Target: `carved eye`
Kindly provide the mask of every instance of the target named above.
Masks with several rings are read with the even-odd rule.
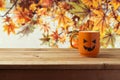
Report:
[[[91,41],[94,43],[96,43],[96,40]]]
[[[88,41],[84,39],[83,42],[84,43],[86,43]]]

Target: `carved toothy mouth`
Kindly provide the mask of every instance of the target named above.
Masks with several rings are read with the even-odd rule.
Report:
[[[95,49],[95,46],[91,47],[88,47],[84,46],[84,49],[88,51],[91,51]]]

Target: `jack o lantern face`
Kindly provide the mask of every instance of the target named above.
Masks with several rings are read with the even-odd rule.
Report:
[[[78,49],[81,55],[89,57],[96,57],[99,52],[100,44],[100,32],[98,31],[81,31],[78,33],[73,34],[73,36],[71,38],[70,42],[72,47]],[[77,34],[77,41],[76,39],[77,46],[73,46],[72,41],[74,36],[76,36]]]
[[[84,45],[89,42],[88,41],[85,39],[83,39],[84,46],[83,44],[83,46],[85,50],[89,51],[93,51],[94,50],[96,46],[95,47],[96,43],[96,40],[94,40],[88,43],[91,43],[92,45],[93,46],[88,46]]]

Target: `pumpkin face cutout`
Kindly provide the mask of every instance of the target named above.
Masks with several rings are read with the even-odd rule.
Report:
[[[88,42],[85,38],[83,41],[84,45],[84,46],[83,46],[85,50],[89,51],[93,51],[94,50],[96,46],[95,47],[96,41],[96,39],[91,42],[92,45],[93,43],[93,46],[86,46],[85,44]]]
[[[100,42],[99,44],[100,34],[98,31],[80,31],[78,35],[78,48],[80,52],[80,54],[87,56],[92,56],[93,57],[97,56],[97,55],[99,52]]]
[[[100,41],[100,32],[98,31],[79,31],[79,33],[76,33],[71,36],[71,38],[70,42],[72,47],[78,49],[81,55],[89,57],[96,57],[99,52],[100,44],[99,39]],[[77,46],[74,46],[72,42],[73,42],[73,38],[77,35],[77,39],[75,43],[77,43]]]

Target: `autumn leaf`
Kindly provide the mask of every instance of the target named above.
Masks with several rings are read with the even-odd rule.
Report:
[[[12,21],[11,17],[7,16],[6,17],[3,22],[8,22],[8,23]]]
[[[52,39],[57,42],[59,40],[60,36],[58,33],[57,29],[56,31],[51,34]]]
[[[64,43],[66,40],[66,35],[64,35],[60,37],[59,41],[62,43]]]
[[[34,1],[36,0],[19,0],[19,4],[16,6],[20,6],[22,9],[23,12],[25,9],[29,9],[30,6],[33,2]]]
[[[63,2],[58,2],[58,6],[63,9],[68,10],[72,7],[66,2],[62,1]]]
[[[4,10],[5,8],[5,0],[0,0],[0,10]]]
[[[15,16],[17,19],[18,24],[24,24],[30,21],[33,16],[32,17],[32,13],[30,13],[28,9],[24,9],[24,12],[20,6],[18,6],[14,12],[16,16]]]
[[[58,44],[55,42],[51,42],[50,45],[50,47],[55,48],[59,48]]]
[[[87,30],[92,31],[94,26],[94,22],[90,20],[88,20],[88,21],[80,26],[80,30]]]
[[[72,26],[73,28],[74,23],[71,19],[69,22],[63,25],[56,27],[59,28],[59,27],[63,29],[61,30],[66,32],[64,33],[68,33],[70,27]]]
[[[108,28],[110,19],[110,16],[109,16],[104,12],[102,8],[98,8],[100,9],[93,10],[94,14],[97,14],[91,18],[92,22],[93,20],[95,24],[94,25],[93,31],[94,30],[98,30],[102,33]]]
[[[47,33],[47,35],[43,34],[43,38],[40,38],[40,41],[42,41],[42,45],[45,44],[49,44],[50,46],[50,41],[49,43],[50,39],[50,37]]]
[[[52,6],[53,2],[53,0],[40,0],[38,4],[39,4],[43,7],[48,7]]]
[[[10,35],[10,33],[16,34],[15,33],[15,29],[18,28],[13,22],[8,23],[10,24],[6,24],[2,27],[4,27],[4,31],[7,32],[8,35]]]
[[[114,18],[117,22],[120,22],[120,13],[119,15],[120,11],[116,12],[118,11],[115,11],[112,7],[112,11],[110,12],[110,16]]]
[[[118,10],[116,9],[120,8],[120,0],[111,0],[109,4],[111,4],[113,6],[114,10]]]
[[[115,31],[116,35],[120,36],[120,29],[116,30],[118,31]]]
[[[50,28],[49,24],[47,23],[41,25],[41,29],[45,30],[43,31],[45,32],[49,32]]]
[[[101,2],[101,0],[81,0],[84,4],[91,8],[98,8],[98,7]]]
[[[58,22],[58,26],[61,26],[62,24],[62,26],[66,24],[72,20],[66,16],[66,11],[64,10],[59,10],[57,13],[57,17],[56,15],[55,20],[59,21]]]
[[[27,35],[27,37],[30,33],[34,32],[35,26],[34,28],[33,23],[32,25],[30,21],[29,23],[26,23],[23,27],[22,25],[21,30],[16,34],[23,34],[23,36]]]
[[[33,13],[37,8],[37,4],[34,3],[30,5],[29,10],[31,10]]]
[[[88,16],[91,16],[92,15],[92,11],[91,11],[90,7],[88,7],[84,4],[81,2],[81,0],[79,0],[79,2],[78,3],[74,2],[69,2],[69,3],[72,7],[73,8],[69,10],[69,12],[79,17],[80,19],[78,20],[82,20]]]
[[[105,35],[102,37],[101,38],[102,43],[101,41],[103,47],[105,45],[107,48],[110,44],[113,48],[115,46],[115,42],[116,38],[114,32],[112,28],[109,29],[108,28],[105,32]]]
[[[114,29],[116,34],[119,35],[120,35],[120,22],[119,22],[115,25]]]
[[[120,22],[120,15],[117,16],[117,21]]]
[[[47,15],[48,14],[47,9],[48,8],[39,8],[41,9],[37,9],[36,13],[38,13],[36,14],[42,16],[43,15]]]

